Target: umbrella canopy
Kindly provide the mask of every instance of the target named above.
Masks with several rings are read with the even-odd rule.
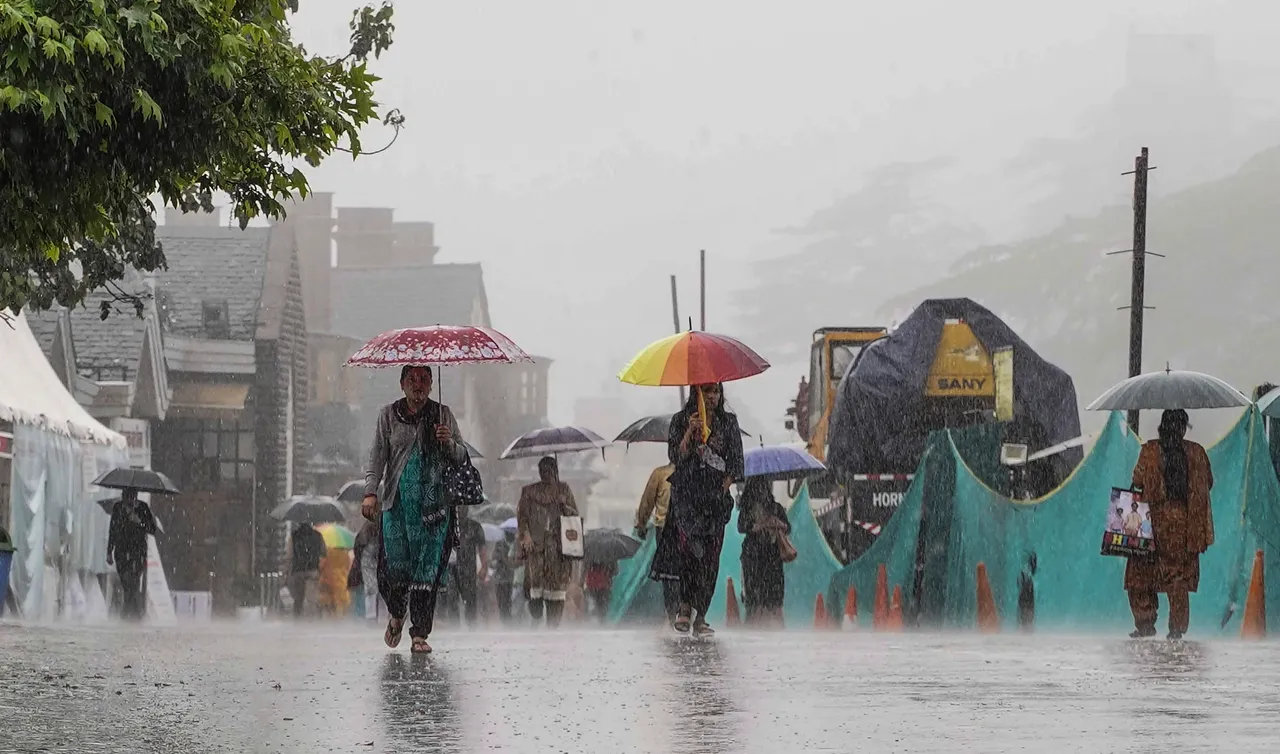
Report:
[[[348,516],[335,498],[324,496],[295,496],[279,505],[271,512],[271,516],[278,520],[296,523],[323,524],[344,522]]]
[[[502,523],[500,526],[501,529],[506,530],[515,531],[518,527],[518,523],[516,518],[512,517]]]
[[[1280,388],[1275,388],[1264,395],[1258,400],[1256,404],[1261,412],[1266,416],[1272,418],[1280,418],[1280,405],[1275,400],[1280,397]]]
[[[820,461],[805,451],[794,447],[786,446],[766,446],[748,449],[744,454],[745,478],[761,478],[767,481],[800,479],[821,474],[827,469]]]
[[[320,533],[327,549],[354,549],[356,534],[341,524],[333,523],[327,523],[315,527],[316,531]]]
[[[98,503],[108,515],[112,515],[115,505],[121,501],[121,498],[112,498],[104,500],[99,500]],[[164,528],[159,518],[152,511],[152,517],[155,522],[157,531],[164,533]]]
[[[389,331],[373,338],[347,360],[346,365],[372,367],[420,366],[440,366],[481,363],[506,363],[533,362],[532,358],[502,333],[490,328],[474,326],[434,325]]]
[[[641,542],[617,529],[594,529],[586,532],[584,536],[584,559],[590,562],[601,563],[614,562],[632,557],[640,548]]]
[[[733,381],[757,375],[769,368],[770,364],[748,347],[732,337],[696,331],[690,331],[668,337],[651,344],[638,353],[618,376],[622,382],[646,386],[690,386]]]
[[[114,489],[133,489],[143,492],[148,492],[162,494],[178,494],[179,490],[173,482],[164,474],[150,469],[123,467],[119,467],[106,472],[93,481],[94,485],[105,488]]]
[[[502,542],[506,535],[505,531],[498,526],[483,522],[482,526],[484,533],[486,542],[493,543]]]
[[[614,442],[637,443],[667,443],[672,413],[663,415],[649,416],[636,421],[625,429],[615,438]],[[740,431],[745,438],[751,435],[745,430]]]
[[[485,523],[499,524],[517,514],[514,506],[503,503],[486,503],[471,509],[470,518]]]
[[[1088,410],[1200,409],[1243,407],[1251,405],[1249,399],[1229,384],[1216,377],[1196,372],[1167,370],[1150,373],[1127,379],[1110,388],[1088,406]]]
[[[501,455],[500,459],[506,460],[598,449],[603,450],[609,443],[592,431],[585,428],[569,426],[565,427],[540,429],[529,432],[513,441]]]
[[[365,486],[365,480],[359,479],[346,482],[340,489],[336,497],[337,501],[345,503],[359,503],[363,501]]]

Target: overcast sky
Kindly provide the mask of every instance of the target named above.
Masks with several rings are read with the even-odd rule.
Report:
[[[641,3],[489,0],[483,3],[400,2],[396,6],[396,44],[372,69],[382,77],[379,99],[407,115],[407,128],[391,152],[353,162],[338,155],[310,175],[314,189],[335,192],[339,206],[394,206],[398,219],[435,221],[442,260],[483,262],[494,324],[530,351],[553,358],[552,421],[570,421],[575,397],[619,390],[642,410],[655,393],[613,385],[613,376],[636,348],[671,331],[668,275],[679,274],[683,313],[696,315],[697,250],[706,247],[710,257],[709,328],[752,340],[734,319],[735,298],[752,280],[751,260],[790,248],[772,232],[797,223],[857,186],[864,170],[893,161],[945,156],[958,160],[975,190],[956,190],[953,203],[996,235],[1018,226],[1017,207],[1001,199],[999,164],[1035,137],[1072,135],[1084,110],[1108,100],[1122,80],[1128,31],[1216,34],[1220,60],[1242,79],[1271,80],[1276,12],[1269,4],[1231,0],[1080,0],[1068,4],[1016,0],[908,0],[880,3],[817,0],[784,4],[719,0]],[[343,51],[352,0],[303,0],[295,32],[315,52]],[[734,389],[737,401],[772,431],[801,373],[793,366]],[[779,301],[780,316],[796,316],[796,340],[807,340],[811,324],[795,313],[805,302]],[[1115,195],[1102,201],[1123,200],[1128,186],[1117,179]],[[386,136],[370,128],[368,146],[380,144]]]

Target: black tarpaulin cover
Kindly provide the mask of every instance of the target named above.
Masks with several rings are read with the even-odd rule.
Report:
[[[914,470],[925,448],[930,428],[925,421],[925,384],[946,319],[962,319],[989,353],[1010,345],[1013,349],[1015,418],[1005,433],[1009,439],[1027,443],[1033,452],[1080,436],[1080,421],[1073,381],[1067,373],[1041,358],[995,315],[970,299],[926,299],[891,335],[866,347],[842,378],[833,412],[829,436],[828,463],[838,474],[903,473]],[[1065,478],[1084,456],[1081,448],[1073,448],[1035,465],[1053,470],[1043,482],[1053,485]]]

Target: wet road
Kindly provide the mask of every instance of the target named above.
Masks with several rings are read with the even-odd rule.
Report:
[[[438,654],[422,659],[382,648],[379,632],[346,625],[227,624],[170,629],[80,628],[43,629],[0,624],[0,751],[135,752],[743,752],[898,751],[909,752],[1270,752],[1280,750],[1280,661],[1274,644],[1133,642],[1106,637],[907,635],[723,632],[713,641],[697,641],[648,630],[511,633],[441,631],[433,638]]]

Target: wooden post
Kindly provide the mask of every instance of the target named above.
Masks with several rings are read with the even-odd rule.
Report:
[[[670,284],[674,333],[678,335],[681,331],[678,303],[678,296],[677,279],[675,275],[670,275]],[[686,394],[684,386],[679,388],[680,402],[680,406],[682,409],[686,401]]]
[[[700,249],[700,330],[706,332],[706,251]]]
[[[1129,377],[1135,377],[1142,373],[1142,361],[1145,295],[1145,270],[1146,254],[1145,245],[1149,162],[1148,149],[1143,147],[1139,156],[1135,158],[1133,208],[1132,273],[1131,290],[1129,353]],[[1129,410],[1128,423],[1135,434],[1139,433],[1139,410]]]

